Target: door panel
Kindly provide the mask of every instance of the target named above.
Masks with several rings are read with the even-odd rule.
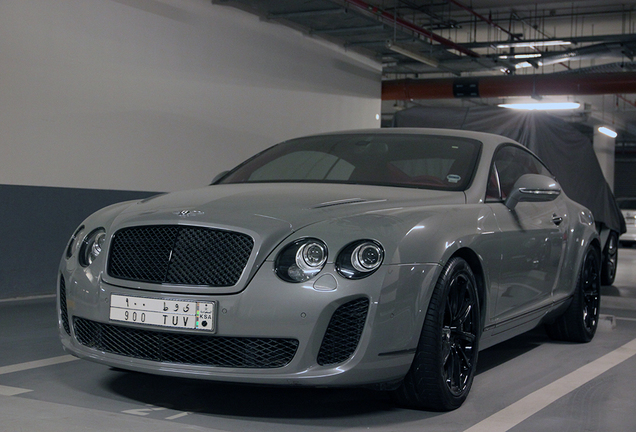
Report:
[[[497,303],[495,307],[495,317],[501,320],[525,313],[551,303],[552,292],[558,277],[558,272],[565,248],[565,230],[567,225],[565,207],[562,196],[551,202],[521,202],[511,211],[502,203],[490,204],[497,219],[501,231],[498,235],[502,262],[501,269],[498,280],[499,288]]]

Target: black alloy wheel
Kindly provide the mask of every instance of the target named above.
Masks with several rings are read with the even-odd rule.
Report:
[[[468,263],[461,258],[456,257],[451,259],[445,266],[433,292],[412,366],[401,385],[395,392],[398,401],[409,407],[438,411],[446,411],[458,408],[465,400],[470,390],[476,370],[480,329],[480,308],[475,277]]]
[[[608,286],[613,284],[615,280],[618,258],[618,234],[614,231],[610,231],[603,253],[603,263],[601,275],[601,285]]]
[[[583,305],[582,312],[585,331],[591,340],[597,328],[600,310],[600,279],[598,261],[594,254],[588,253],[586,256],[582,272],[581,286],[583,299]]]
[[[588,342],[592,340],[597,329],[599,319],[601,295],[601,272],[600,253],[596,247],[589,246],[587,250],[580,270],[576,288],[570,304],[564,313],[552,323],[546,325],[547,334],[553,339],[565,341],[580,342]]]

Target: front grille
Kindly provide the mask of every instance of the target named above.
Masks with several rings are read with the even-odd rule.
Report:
[[[60,313],[63,327],[66,333],[70,336],[70,329],[68,315],[66,296],[66,292],[65,281],[64,276],[60,275],[59,289],[60,295],[59,293],[60,303]]]
[[[361,298],[346,303],[338,308],[334,313],[331,319],[324,337],[317,359],[318,364],[323,365],[329,365],[343,362],[349,358],[355,352],[363,330],[368,310],[369,302],[368,298]]]
[[[80,318],[74,318],[75,335],[79,343],[87,347],[114,354],[159,362],[238,368],[277,368],[286,366],[293,358],[297,350],[299,342],[294,339],[225,337],[153,331],[95,322]]]
[[[254,243],[250,236],[240,233],[197,227],[169,225],[124,228],[116,232],[113,238],[109,258],[108,273],[115,278],[144,282],[195,285],[203,285],[219,287],[236,285],[249,259]]]

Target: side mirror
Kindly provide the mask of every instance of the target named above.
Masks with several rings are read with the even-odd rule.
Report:
[[[225,170],[227,171],[223,171],[215,176],[210,184],[211,185],[215,184],[218,181],[230,172],[229,170]]]
[[[536,174],[524,174],[515,183],[511,192],[505,202],[506,207],[513,210],[519,202],[545,202],[555,200],[561,193],[561,187],[555,179],[547,176]]]

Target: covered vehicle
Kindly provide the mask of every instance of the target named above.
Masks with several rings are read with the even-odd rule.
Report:
[[[113,205],[88,217],[74,233],[60,262],[58,296],[60,336],[65,349],[74,355],[119,368],[165,375],[244,383],[321,386],[370,386],[391,391],[405,406],[448,411],[462,405],[472,385],[479,351],[544,323],[555,339],[585,342],[595,336],[600,300],[600,245],[591,211],[569,199],[546,167],[526,148],[504,137],[482,133],[434,129],[392,129],[323,134],[291,140],[268,149],[220,177],[212,186]]]

